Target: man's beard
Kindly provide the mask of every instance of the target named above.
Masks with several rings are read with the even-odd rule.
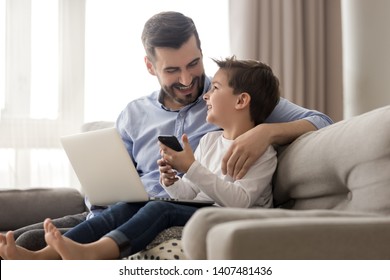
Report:
[[[179,83],[172,84],[171,86],[163,86],[161,89],[160,98],[163,97],[168,98],[184,106],[188,105],[196,101],[203,91],[204,83],[205,79],[205,75],[203,73],[203,75],[199,77],[199,76],[194,78],[191,83],[191,85],[193,85],[197,84],[197,90],[196,88],[192,89],[197,91],[194,95],[193,91],[191,94],[179,96],[175,94],[175,90],[177,90],[181,87],[187,87]]]

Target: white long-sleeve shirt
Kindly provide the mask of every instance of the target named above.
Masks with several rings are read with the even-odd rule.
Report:
[[[271,185],[273,174],[276,168],[277,162],[276,152],[272,146],[268,147],[265,153],[255,162],[242,179],[234,181],[230,176],[222,174],[221,167],[222,159],[233,141],[225,139],[222,135],[223,131],[215,131],[207,134],[202,138],[194,154],[196,159],[184,176],[172,185],[168,187],[163,186],[169,195],[174,198],[202,200],[214,200],[218,206],[222,206],[246,208],[257,207],[272,207],[272,185]]]

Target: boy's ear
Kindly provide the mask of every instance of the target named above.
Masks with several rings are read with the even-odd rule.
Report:
[[[144,60],[145,64],[149,73],[152,75],[156,75],[155,72],[153,64],[146,55],[144,58]]]
[[[239,94],[237,99],[236,108],[237,109],[243,109],[249,106],[250,104],[251,96],[246,92],[242,92],[244,93]]]

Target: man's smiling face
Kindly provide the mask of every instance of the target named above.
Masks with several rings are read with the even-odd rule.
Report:
[[[163,100],[165,106],[171,109],[179,109],[193,102],[199,97],[202,92],[205,78],[204,69],[201,50],[197,47],[195,36],[193,36],[178,49],[168,48],[155,48],[155,63],[147,62],[147,65],[149,72],[157,77],[162,88]]]

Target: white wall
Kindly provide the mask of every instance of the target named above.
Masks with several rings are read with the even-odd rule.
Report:
[[[342,0],[343,48],[344,115],[345,119],[371,110],[376,108],[390,104],[390,33],[389,29],[390,25],[390,1],[386,0]]]

